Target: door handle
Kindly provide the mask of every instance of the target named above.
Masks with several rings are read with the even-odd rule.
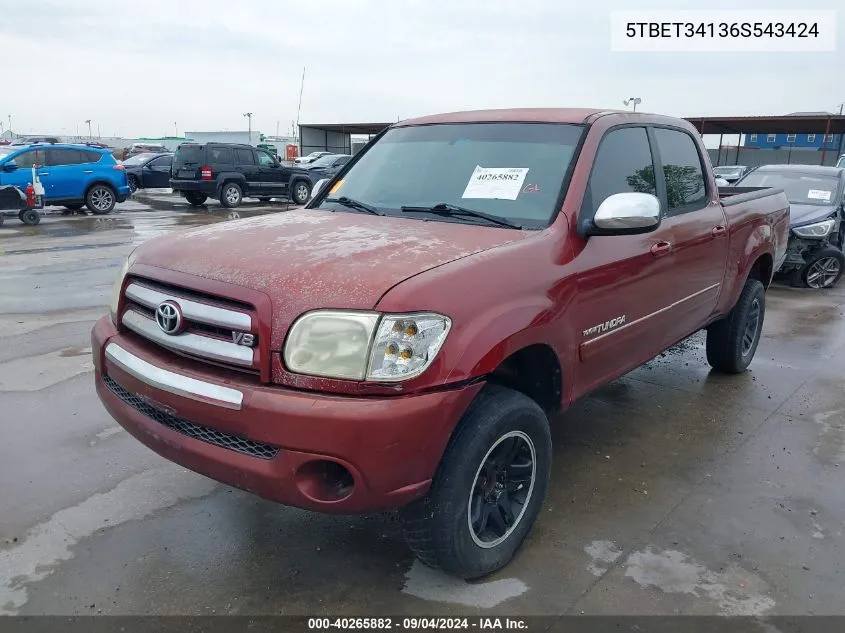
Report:
[[[41,176],[45,176],[49,175],[49,172],[38,172],[38,175]]]
[[[82,173],[89,174],[93,173],[93,170],[84,170],[84,172]]]
[[[650,251],[655,257],[663,256],[670,253],[672,248],[672,244],[666,241],[660,241],[651,247]]]
[[[723,225],[718,225],[712,229],[711,234],[714,237],[716,237],[724,235],[727,233],[727,228]]]

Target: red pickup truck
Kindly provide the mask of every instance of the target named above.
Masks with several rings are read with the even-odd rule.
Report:
[[[762,330],[766,289],[786,253],[789,202],[780,190],[762,189],[720,199],[706,152],[696,131],[686,121],[654,115],[574,109],[524,109],[447,114],[400,122],[383,132],[316,193],[305,209],[178,232],[145,242],[128,258],[115,285],[110,314],[97,322],[92,333],[97,391],[108,412],[136,438],[164,457],[222,482],[284,504],[329,513],[363,513],[400,508],[409,545],[423,562],[464,578],[479,578],[507,564],[529,532],[544,500],[552,464],[549,419],[582,395],[629,371],[702,328],[707,328],[707,359],[716,371],[741,372],[751,363]]]

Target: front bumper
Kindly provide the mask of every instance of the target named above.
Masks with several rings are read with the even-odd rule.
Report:
[[[110,414],[132,435],[165,458],[224,483],[290,506],[331,513],[357,514],[398,508],[423,495],[428,489],[451,433],[482,385],[478,383],[446,391],[388,398],[350,397],[296,391],[260,383],[256,377],[199,371],[197,363],[169,355],[129,334],[119,334],[108,316],[95,324],[92,335],[97,393]],[[340,466],[351,475],[351,490],[336,498],[326,486],[327,462]]]

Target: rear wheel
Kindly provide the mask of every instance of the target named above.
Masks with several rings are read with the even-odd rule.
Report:
[[[108,214],[113,210],[116,203],[116,196],[114,191],[110,186],[99,184],[90,188],[86,196],[86,206],[93,214]]]
[[[220,201],[223,206],[229,208],[236,208],[241,204],[243,197],[243,193],[241,187],[236,183],[230,182],[224,184],[221,190]]]
[[[37,210],[33,209],[26,209],[28,210],[21,211],[19,215],[20,219],[25,225],[32,226],[39,224],[41,217]]]
[[[291,199],[294,203],[300,205],[304,204],[309,200],[311,188],[306,181],[300,180],[293,183]]]
[[[208,196],[200,192],[190,191],[185,193],[185,197],[188,202],[193,206],[200,206],[204,204],[207,200]]]
[[[815,289],[831,288],[839,281],[845,268],[845,256],[839,249],[832,247],[826,247],[812,254],[799,274],[803,286]]]
[[[746,370],[753,358],[761,335],[765,312],[765,289],[762,283],[755,279],[748,279],[745,284],[739,299],[734,307],[726,317],[710,325],[707,329],[706,351],[708,363],[716,370],[726,373],[740,373]]]
[[[430,489],[425,497],[402,509],[403,528],[409,546],[424,564],[465,579],[479,578],[500,569],[509,562],[533,526],[545,496],[551,467],[552,447],[548,421],[542,409],[524,394],[497,385],[487,385],[465,414],[447,448]]]

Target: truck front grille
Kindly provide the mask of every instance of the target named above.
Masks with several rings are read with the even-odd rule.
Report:
[[[162,425],[184,435],[213,445],[256,458],[267,460],[274,458],[280,450],[278,447],[237,436],[194,423],[164,411],[149,404],[136,395],[125,389],[109,376],[104,375],[103,380],[109,390],[123,402]]]
[[[137,335],[175,352],[214,362],[257,371],[258,367],[256,351],[258,343],[258,335],[252,308],[243,304],[225,301],[189,290],[161,285],[145,279],[132,279],[124,290],[125,306],[121,319],[122,324]],[[176,305],[184,322],[178,332],[172,334],[165,332],[156,320],[156,310],[164,303]],[[242,344],[251,339],[251,345]]]

